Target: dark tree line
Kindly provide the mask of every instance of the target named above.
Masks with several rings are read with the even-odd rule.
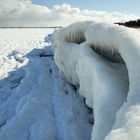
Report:
[[[140,28],[140,19],[137,20],[131,21],[130,21],[122,23],[118,22],[120,23],[114,23],[116,24],[123,25],[129,27]]]

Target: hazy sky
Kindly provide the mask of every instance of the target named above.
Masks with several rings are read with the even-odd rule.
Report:
[[[61,0],[12,0],[0,0],[0,27],[4,27],[13,26],[17,27],[18,26],[63,26],[68,25],[74,22],[79,21],[91,20],[95,21],[112,22],[112,23],[117,22],[121,22],[125,21],[134,20],[140,18],[140,14],[138,14],[139,11],[138,6],[140,5],[138,1],[134,0],[132,2],[129,0],[126,2],[118,0],[117,2],[113,0],[71,0],[67,1]],[[130,12],[131,10],[133,11],[134,9],[134,12]]]
[[[98,10],[104,11],[103,10],[111,12],[113,11],[127,13],[131,13],[140,14],[140,0],[33,0],[33,3],[39,4],[46,5],[50,7],[52,7],[52,6],[57,4],[68,3],[73,6],[76,7],[80,8],[81,9]]]

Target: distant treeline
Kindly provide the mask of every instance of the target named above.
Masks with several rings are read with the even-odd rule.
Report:
[[[137,20],[131,21],[130,21],[122,23],[118,22],[119,23],[114,23],[117,24],[127,26],[127,27],[140,28],[140,19]]]

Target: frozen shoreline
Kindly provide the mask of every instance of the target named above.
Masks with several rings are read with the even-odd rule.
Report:
[[[138,108],[140,107],[139,92],[139,85],[140,81],[139,74],[140,69],[139,65],[137,61],[140,57],[140,40],[139,42],[140,35],[138,30],[112,24],[91,22],[79,22],[71,25],[65,28],[60,30],[54,34],[54,40],[53,44],[55,51],[55,61],[60,70],[64,74],[68,81],[76,85],[79,84],[80,86],[80,93],[86,98],[86,102],[88,106],[93,108],[94,112],[94,118],[95,122],[93,127],[92,136],[92,140],[115,140],[119,139],[132,140],[139,140],[140,136],[137,131],[137,127],[140,127],[136,122],[139,122],[140,118]],[[116,62],[122,64],[126,67],[124,71],[114,65]],[[119,61],[123,58],[123,62]],[[109,62],[112,61],[112,64]],[[134,117],[137,116],[137,119]]]

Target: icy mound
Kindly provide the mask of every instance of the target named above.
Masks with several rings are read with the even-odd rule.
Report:
[[[94,118],[95,120],[92,135],[92,140],[131,140],[140,140],[140,135],[137,130],[140,130],[140,108],[140,86],[139,88],[140,80],[140,74],[139,76],[140,67],[137,63],[140,57],[140,40],[139,42],[140,34],[136,30],[111,24],[86,22],[80,23],[80,22],[69,26],[69,27],[60,30],[54,34],[54,40],[53,45],[55,49],[55,61],[61,72],[64,74],[68,81],[75,85],[80,85],[80,94],[86,98],[86,102],[88,106],[94,108]],[[84,40],[78,39],[84,36]],[[120,63],[114,63],[114,61],[118,62]],[[84,24],[84,28],[80,28],[83,26]],[[76,41],[77,39],[81,41]]]
[[[55,33],[55,38],[53,43],[56,44],[54,43],[58,44],[58,42],[68,42],[75,43],[79,44],[85,41],[86,40],[85,37],[85,33],[86,29],[88,26],[88,25],[92,23],[91,21],[87,21],[85,22],[78,22],[68,26],[67,28],[63,28],[60,30],[55,32],[54,35]],[[58,33],[59,31],[59,35]]]

